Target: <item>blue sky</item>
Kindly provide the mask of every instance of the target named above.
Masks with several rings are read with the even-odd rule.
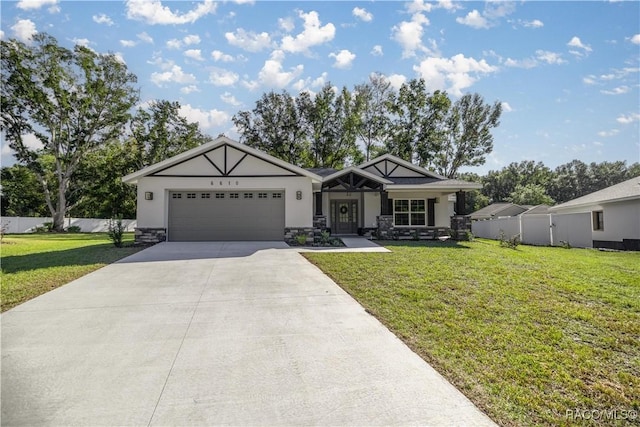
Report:
[[[424,77],[430,90],[445,89],[455,98],[467,92],[479,92],[487,102],[502,101],[504,108],[500,126],[494,131],[494,150],[483,167],[468,169],[481,174],[521,160],[541,161],[552,168],[575,159],[590,162],[624,160],[631,163],[640,161],[640,1],[576,2],[572,1],[404,2],[224,1],[219,2],[155,1],[87,1],[27,0],[1,3],[1,37],[27,40],[35,32],[48,32],[63,45],[83,44],[98,52],[112,52],[119,56],[138,77],[142,103],[161,98],[180,101],[184,117],[199,122],[204,132],[215,136],[222,132],[237,139],[231,118],[237,111],[251,109],[264,91],[285,89],[294,95],[303,90],[315,92],[326,82],[350,88],[367,80],[371,72],[384,73],[396,87],[409,78]],[[3,142],[2,163],[12,164],[10,151]]]

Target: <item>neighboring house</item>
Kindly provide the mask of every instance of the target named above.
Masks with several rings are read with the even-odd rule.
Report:
[[[640,250],[640,176],[589,194],[559,205],[550,207],[549,211],[556,214],[591,213],[591,238],[593,242],[593,247],[632,250]]]
[[[528,209],[520,214],[521,215],[538,215],[549,214],[549,211],[550,205],[541,204],[539,205],[533,206],[529,206],[527,205],[522,207],[528,208]]]
[[[464,215],[455,215],[449,196],[455,194],[457,206],[464,206],[464,190],[481,188],[479,184],[445,178],[393,156],[385,155],[358,166],[351,166],[339,171],[330,169],[303,169],[220,135],[213,141],[138,171],[123,178],[125,183],[138,184],[136,241],[283,240],[290,241],[300,234],[306,235],[308,242],[318,238],[320,230],[328,229],[334,234],[372,234],[388,238],[433,238],[455,229],[461,236],[468,227]]]
[[[516,216],[527,211],[532,206],[522,206],[512,203],[493,203],[470,214],[471,220],[483,220],[501,217],[507,217]]]

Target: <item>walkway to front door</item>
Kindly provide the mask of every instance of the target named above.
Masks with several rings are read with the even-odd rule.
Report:
[[[358,205],[357,200],[333,200],[331,203],[331,222],[333,234],[356,234],[358,230]]]

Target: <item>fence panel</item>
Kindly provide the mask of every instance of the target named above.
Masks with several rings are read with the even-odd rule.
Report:
[[[563,214],[551,214],[551,219],[553,226],[553,245],[558,246],[562,244],[561,241],[568,242],[572,247],[592,248],[593,244],[591,218],[591,213],[587,212],[585,213]]]
[[[10,233],[17,234],[33,232],[35,228],[44,226],[44,223],[52,222],[52,218],[42,217],[2,217],[1,222],[4,233]],[[65,228],[72,226],[79,226],[82,232],[107,232],[109,219],[85,218],[65,218],[64,224]],[[127,231],[133,231],[137,225],[137,220],[126,219],[122,221]]]
[[[522,222],[522,232],[521,241],[526,244],[533,245],[547,246],[551,244],[550,219],[548,214],[544,214],[538,215],[533,214],[529,215],[524,215],[520,217]]]

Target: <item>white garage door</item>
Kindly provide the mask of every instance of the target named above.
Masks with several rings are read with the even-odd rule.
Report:
[[[285,219],[284,191],[241,191],[225,192],[177,191],[169,193],[169,211],[168,240],[173,241],[220,241],[283,240]]]

